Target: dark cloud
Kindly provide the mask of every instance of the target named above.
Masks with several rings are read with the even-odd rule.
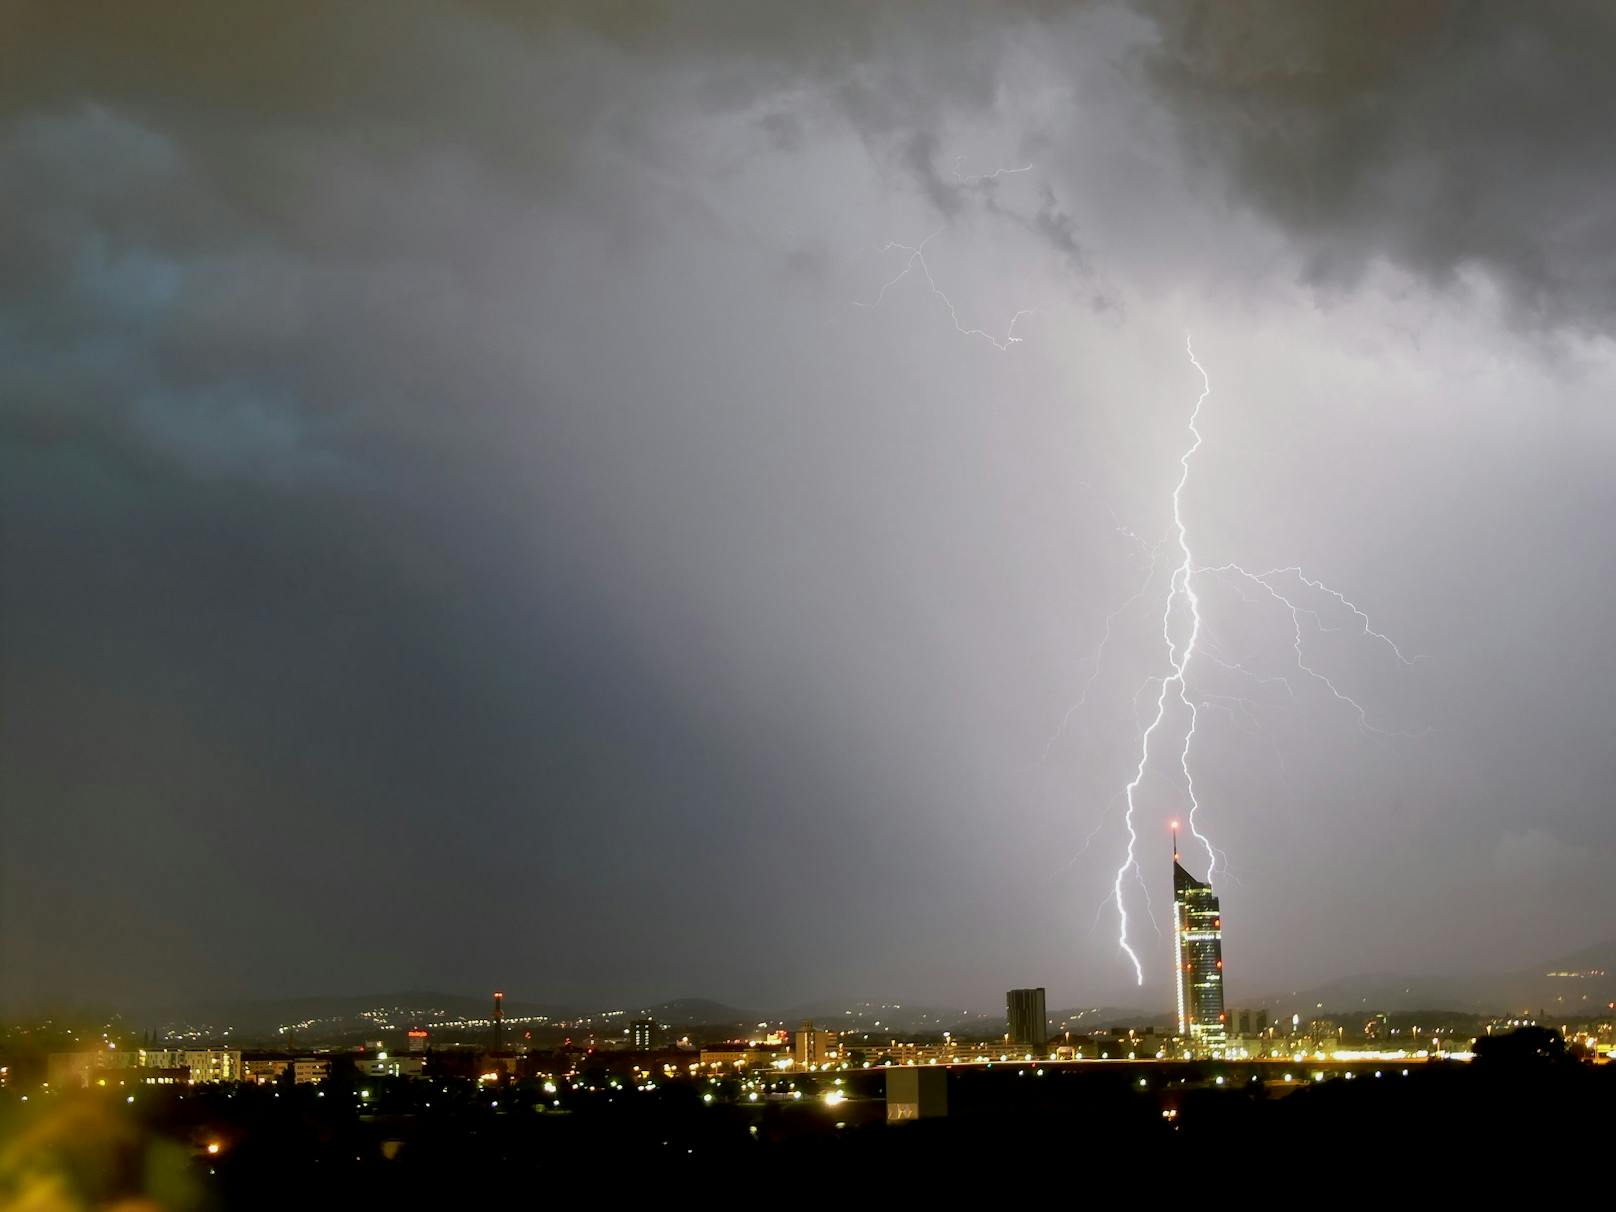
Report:
[[[1596,304],[1604,210],[1585,123],[1548,142],[1531,124],[1467,120],[1494,11],[1388,14],[1321,34],[1307,18],[1164,10],[1153,25],[1129,7],[735,5],[22,5],[0,58],[0,801],[12,816],[0,854],[0,996],[8,1002],[501,983],[532,996],[626,998],[695,993],[761,1002],[848,991],[988,1004],[1007,985],[1041,981],[1073,998],[1133,996],[1104,903],[1123,839],[1114,798],[1134,755],[1133,698],[1159,659],[1156,605],[1127,616],[1079,711],[1106,615],[1135,589],[1164,512],[1193,377],[1180,352],[1190,326],[1218,385],[1191,502],[1197,541],[1219,557],[1304,563],[1357,588],[1379,621],[1434,657],[1411,677],[1320,626],[1321,657],[1396,726],[1434,728],[1423,748],[1366,737],[1326,694],[1208,708],[1203,789],[1233,864],[1230,956],[1255,986],[1406,962],[1484,963],[1498,939],[1457,895],[1483,867],[1538,889],[1561,870],[1571,884],[1511,924],[1511,962],[1609,908],[1591,873],[1549,843],[1610,831],[1595,812],[1610,656],[1587,646],[1609,594],[1595,526],[1609,512],[1608,437],[1589,419],[1609,372],[1594,346],[1547,371],[1466,299],[1355,270],[1390,259],[1436,282],[1475,264],[1528,303],[1565,278],[1550,317],[1599,316]],[[1290,638],[1219,590],[1208,642],[1270,674],[1292,670]],[[1507,39],[1530,58],[1589,15],[1566,9]],[[931,235],[926,280],[903,268],[883,244]],[[1514,158],[1496,190],[1465,190],[1490,146]],[[1208,162],[1240,183],[1234,208],[1202,187]],[[1150,814],[1178,803],[1167,766],[1152,773]],[[1557,225],[1524,223],[1533,180]],[[984,341],[1026,310],[1006,351]],[[1446,123],[1456,158],[1426,157]],[[1456,584],[1488,606],[1455,610]]]
[[[938,139],[934,131],[924,130],[912,133],[902,144],[901,161],[914,177],[930,202],[944,218],[950,218],[958,213],[962,205],[960,197],[962,186],[958,181],[946,181],[937,167]]]
[[[1608,329],[1616,296],[1616,210],[1598,204],[1616,185],[1605,143],[1616,83],[1606,66],[1616,48],[1616,14],[1606,4],[1577,2],[1543,6],[1524,21],[1518,5],[1458,0],[1298,5],[1276,0],[1147,5],[1161,36],[1146,58],[1151,77],[1177,115],[1195,155],[1222,175],[1236,194],[1279,222],[1303,248],[1309,276],[1323,282],[1353,281],[1378,259],[1390,260],[1442,285],[1467,270],[1480,270],[1500,284],[1525,323]]]

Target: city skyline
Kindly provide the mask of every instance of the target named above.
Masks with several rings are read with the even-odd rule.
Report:
[[[1009,1031],[1016,1035],[1017,997],[1036,997],[1039,1006],[1048,1005],[1051,1032],[1058,1023],[1151,1024],[1152,1029],[1173,1027],[1185,1041],[1197,1044],[1231,1019],[1225,1005],[1248,1006],[1247,1015],[1321,1011],[1350,1016],[1372,1006],[1381,1010],[1505,1015],[1592,1016],[1616,996],[1616,942],[1545,956],[1532,968],[1434,974],[1344,973],[1313,988],[1238,987],[1232,1003],[1223,995],[1222,910],[1213,889],[1181,866],[1176,820],[1167,823],[1172,842],[1173,974],[1164,993],[1153,979],[1136,997],[1102,1005],[1084,998],[1069,976],[1055,984],[1056,996],[1048,1000],[1044,987],[1010,990]],[[867,991],[826,992],[837,983],[830,979],[818,995],[805,1001],[738,1004],[687,990],[650,992],[638,997],[552,1000],[538,987],[517,993],[518,1027],[571,1021],[617,1025],[626,1036],[655,1019],[629,1019],[634,1014],[673,1014],[675,1022],[772,1021],[782,1027],[803,1019],[859,1015],[855,1022],[904,1023],[903,1031],[937,1032],[951,1026],[969,1036],[994,1019],[996,994],[986,991],[952,1004],[918,1001],[888,989],[871,1001]],[[231,1029],[263,1034],[267,1015],[279,1007],[316,1007],[361,1021],[385,1012],[390,1019],[438,1023],[461,1031],[476,1023],[500,1036],[506,993],[493,993],[493,1015],[479,1016],[469,1008],[487,999],[458,990],[309,992],[283,999],[224,999],[214,996],[167,1004],[64,1003],[19,1014],[19,1021],[110,1013],[127,1025],[167,1023],[171,1038],[215,1038]],[[461,1006],[458,1014],[426,1009],[441,1003]],[[279,1031],[300,1030],[296,1022],[280,1024]]]

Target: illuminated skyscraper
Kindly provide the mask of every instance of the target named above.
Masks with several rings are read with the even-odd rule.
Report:
[[[1176,827],[1173,834],[1174,910],[1175,944],[1177,962],[1176,983],[1179,1034],[1195,1049],[1222,1047],[1226,1037],[1221,939],[1221,916],[1219,904],[1210,884],[1193,878],[1179,862]]]

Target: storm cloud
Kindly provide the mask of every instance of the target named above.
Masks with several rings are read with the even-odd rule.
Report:
[[[1165,1003],[1164,946],[1136,912],[1151,973],[1135,990],[1106,900],[1125,841],[1116,798],[1136,759],[1139,685],[1160,672],[1160,584],[1103,630],[1147,574],[1198,382],[1182,351],[1188,329],[1214,384],[1187,504],[1201,562],[1304,567],[1338,585],[1423,661],[1404,669],[1322,600],[1308,650],[1369,713],[1370,728],[1296,670],[1284,613],[1209,581],[1209,641],[1264,682],[1209,668],[1198,774],[1209,827],[1230,858],[1223,894],[1234,1000],[1356,970],[1514,966],[1587,943],[1612,894],[1568,848],[1610,846],[1610,515],[1609,166],[1597,151],[1609,21],[1592,5],[1510,19],[1503,6],[1294,6],[450,5],[21,5],[0,58],[0,877],[0,997],[8,1004],[502,985],[525,997],[599,1001],[698,994],[759,1006],[841,993],[991,1006],[1009,985],[1048,984],[1054,1001]],[[1168,759],[1147,783],[1142,849],[1160,910],[1166,818],[1183,807]],[[930,284],[900,248],[925,241]]]
[[[1298,243],[1310,279],[1351,283],[1381,258],[1407,267],[1440,287],[1477,272],[1508,293],[1516,318],[1524,323],[1608,331],[1616,298],[1616,215],[1596,202],[1616,185],[1606,143],[1616,84],[1607,66],[1616,42],[1616,15],[1608,5],[1578,2],[1548,6],[1528,19],[1508,4],[1451,2],[1294,5],[1272,0],[1148,6],[1162,39],[1146,55],[1151,80],[1178,117],[1198,163],[1220,174],[1231,190],[1282,226]]]

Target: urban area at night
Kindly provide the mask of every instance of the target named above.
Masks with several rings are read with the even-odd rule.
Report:
[[[1602,1188],[1616,1089],[1616,163],[1616,0],[46,0],[0,0],[0,1212],[824,1205],[1580,1203]]]
[[[1071,1149],[1162,1150],[1231,1147],[1249,1133],[1283,1153],[1370,1119],[1379,1131],[1419,1133],[1430,1116],[1518,1115],[1517,1098],[1558,1100],[1532,1112],[1574,1132],[1579,1116],[1606,1113],[1615,1090],[1616,984],[1604,968],[1556,969],[1532,981],[1545,1005],[1513,1014],[1336,1007],[1279,998],[1235,1009],[1224,1002],[1221,909],[1211,887],[1181,866],[1175,838],[1172,868],[1175,1014],[1124,1013],[1099,1007],[1050,1011],[1043,986],[1007,990],[1003,1015],[868,1002],[762,1021],[715,1002],[687,1000],[632,1010],[567,1011],[519,1002],[496,990],[480,1009],[473,998],[409,994],[387,999],[310,999],[304,1018],[270,1025],[266,1015],[293,1013],[289,1004],[237,1008],[238,1020],[37,1022],[9,1027],[0,1043],[0,1087],[12,1102],[5,1119],[50,1124],[53,1107],[74,1106],[73,1130],[109,1131],[114,1116],[159,1132],[167,1148],[154,1151],[191,1202],[290,1203],[309,1182],[348,1198],[455,1200],[469,1189],[522,1190],[537,1158],[550,1156],[566,1178],[595,1180],[625,1154],[662,1177],[758,1176],[805,1165],[856,1178],[892,1165],[927,1167],[938,1149],[1060,1157]],[[1404,1162],[1441,1161],[1436,1142],[1399,1152]]]

